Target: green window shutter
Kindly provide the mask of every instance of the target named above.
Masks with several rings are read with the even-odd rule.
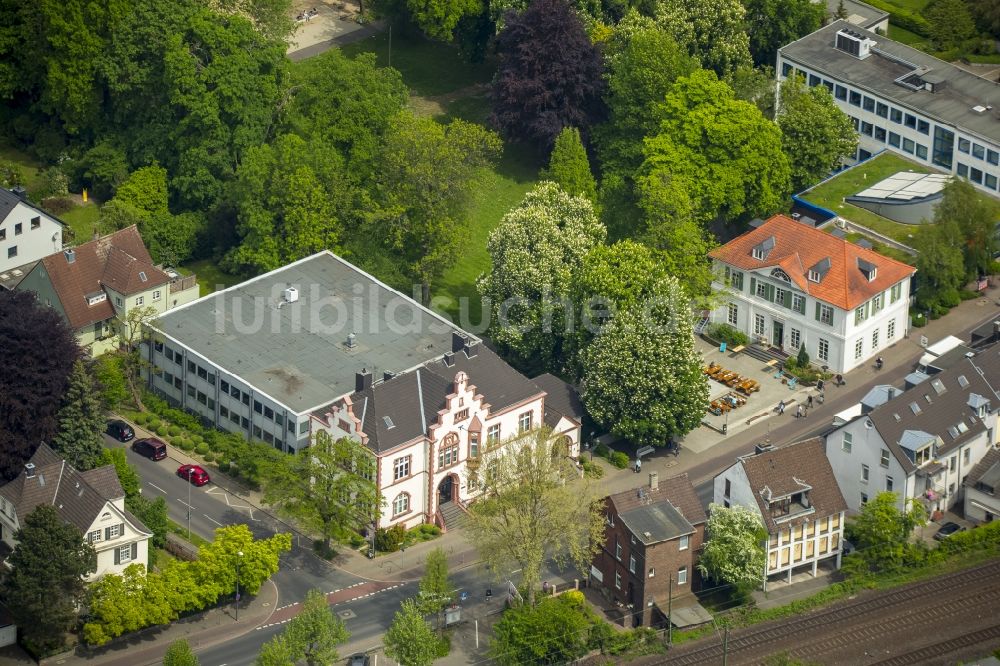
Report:
[[[775,301],[775,285],[767,285],[767,297],[768,301],[773,302]]]
[[[133,543],[131,549],[131,558],[134,562],[137,558],[137,543]]]
[[[756,295],[756,279],[753,277],[751,277],[750,282],[750,294],[752,295]]]
[[[821,317],[821,307],[819,302],[815,303],[815,319],[816,321],[820,321]]]
[[[117,546],[114,550],[114,564],[118,565],[121,564],[120,557],[120,551],[118,547]]]
[[[783,294],[783,306],[790,309],[792,300],[792,293],[786,289]]]

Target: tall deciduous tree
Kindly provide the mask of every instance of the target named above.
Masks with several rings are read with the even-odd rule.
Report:
[[[968,5],[962,0],[935,0],[923,8],[922,13],[927,20],[930,31],[930,36],[936,48],[940,50],[946,50],[959,47],[977,33]]]
[[[267,472],[264,481],[264,501],[277,507],[279,512],[295,519],[307,529],[322,536],[325,549],[329,553],[331,540],[345,530],[365,524],[372,519],[378,507],[379,496],[375,484],[368,479],[374,478],[374,460],[359,443],[348,438],[334,439],[324,431],[318,431],[312,444],[281,464],[276,465]]]
[[[493,121],[507,138],[525,142],[544,152],[549,151],[563,127],[575,127],[586,133],[590,126],[603,117],[602,95],[604,86],[600,53],[588,37],[578,16],[564,0],[535,0],[523,13],[506,15],[506,26],[497,37],[497,51],[500,63],[493,87]]]
[[[394,619],[384,637],[385,651],[387,655],[401,664],[408,666],[429,666],[442,652],[441,640],[424,618],[416,602],[410,598],[402,602],[400,610],[396,612]]]
[[[452,41],[459,23],[464,17],[477,15],[483,11],[483,0],[406,0],[406,6],[414,21],[428,37],[442,41]]]
[[[459,119],[444,125],[429,117],[417,117],[408,111],[395,116],[388,129],[382,153],[378,187],[382,206],[376,226],[390,249],[403,261],[408,277],[421,284],[423,300],[428,302],[431,283],[457,260],[457,250],[467,228],[469,209],[474,186],[483,168],[492,164],[502,152],[502,142],[496,134],[480,126]]]
[[[920,501],[903,500],[904,509],[900,509],[900,498],[893,492],[881,492],[862,506],[860,512],[849,525],[849,532],[864,560],[874,570],[892,570],[902,565],[906,554],[909,537],[915,528],[924,525],[927,519],[927,512]]]
[[[58,413],[68,385],[74,362],[79,358],[80,351],[72,332],[64,320],[55,310],[41,305],[33,292],[0,290],[0,378],[0,460],[0,476],[9,480],[17,475],[42,441],[52,441],[59,428]]]
[[[958,224],[952,221],[923,226],[916,235],[913,245],[918,252],[916,267],[920,276],[920,281],[916,291],[918,307],[931,309],[937,305],[943,294],[948,301],[958,297],[957,290],[961,287],[966,276],[963,252],[963,238]]]
[[[690,301],[675,278],[669,277],[660,281],[654,297],[621,310],[604,325],[596,338],[582,354],[583,378],[583,400],[589,414],[601,426],[638,445],[666,446],[672,437],[685,435],[699,425],[708,401],[708,385],[701,370],[702,360],[694,345]]]
[[[591,559],[601,548],[604,532],[602,503],[587,479],[578,480],[577,470],[569,458],[566,442],[546,429],[541,429],[485,450],[470,468],[470,481],[475,481],[483,492],[482,498],[470,507],[469,537],[484,562],[498,577],[515,568],[520,568],[530,603],[534,604],[542,564],[548,556],[561,565],[570,564],[582,572],[588,570]]]
[[[565,311],[572,276],[579,268],[585,254],[604,240],[606,232],[596,217],[589,201],[579,197],[571,197],[553,183],[542,183],[528,193],[519,205],[507,214],[491,233],[488,243],[492,269],[478,280],[479,291],[491,309],[490,335],[495,342],[512,351],[526,363],[539,365],[557,371],[563,362],[562,347],[568,323],[573,321],[574,313]]]
[[[577,128],[565,127],[557,137],[549,161],[548,167],[540,175],[543,180],[550,180],[558,184],[563,190],[571,195],[583,197],[594,203],[596,199],[596,184],[590,166],[589,160]]]
[[[648,139],[645,145],[646,158],[638,181],[642,198],[655,198],[672,209],[681,210],[689,206],[696,220],[703,223],[718,218],[729,220],[766,215],[778,209],[785,201],[790,188],[790,172],[787,158],[781,148],[781,132],[775,124],[765,119],[755,105],[736,99],[731,88],[708,71],[697,71],[690,76],[679,78],[664,103],[664,119],[658,134]],[[674,194],[666,197],[664,187]]]
[[[741,0],[658,0],[655,5],[654,14],[657,21],[672,33],[677,43],[700,61],[703,67],[713,70],[720,78],[742,67],[750,67],[752,62],[745,22],[746,12]]]
[[[309,666],[324,666],[333,664],[338,661],[337,646],[347,642],[350,636],[343,623],[331,609],[325,594],[321,591],[315,589],[308,592],[300,613],[291,620],[283,632],[268,642],[261,651],[257,661],[258,666],[283,666],[304,661]]]
[[[580,593],[568,593],[557,597],[545,597],[535,606],[524,605],[507,610],[493,628],[494,640],[491,646],[491,654],[495,662],[501,666],[521,666],[527,664],[569,664],[583,657],[588,651],[589,627],[602,622],[587,606]]]
[[[706,541],[697,566],[702,575],[719,582],[731,585],[739,592],[747,593],[762,583],[766,564],[766,554],[763,546],[767,533],[760,516],[751,510],[741,506],[725,507],[713,503],[710,507],[709,518],[706,530]]]
[[[967,279],[973,279],[981,275],[990,275],[993,271],[993,257],[997,249],[996,227],[1000,209],[994,202],[981,195],[972,184],[963,179],[953,178],[944,187],[942,197],[934,211],[934,222],[939,225],[953,223],[957,225],[963,239],[963,254]]]
[[[839,165],[842,159],[853,155],[858,145],[858,138],[849,118],[836,104],[830,91],[823,85],[807,87],[804,80],[797,76],[791,76],[781,83],[779,97],[779,107],[776,119],[782,135],[782,146],[791,168],[791,181],[794,192],[816,183]]]
[[[176,617],[163,586],[163,580],[157,576],[147,576],[144,565],[136,563],[128,566],[121,575],[106,575],[88,587],[87,604],[90,616],[101,618],[100,622],[89,622],[84,625],[83,638],[91,645],[103,644],[120,635],[137,631],[147,626],[168,623]]]
[[[454,600],[455,590],[448,578],[448,562],[444,550],[439,547],[428,553],[425,563],[425,572],[419,584],[419,590],[417,602],[422,612],[426,614],[439,614]],[[443,626],[439,617],[439,630],[443,631]]]
[[[54,507],[48,504],[40,504],[25,517],[23,525],[14,535],[17,545],[9,559],[10,570],[6,572],[0,587],[4,601],[27,643],[43,651],[63,645],[64,634],[76,620],[76,608],[83,598],[85,588],[82,578],[96,570],[96,555],[91,545],[85,542],[79,530],[61,518]]]
[[[271,39],[284,40],[290,35],[294,27],[292,20],[292,0],[204,0],[206,4],[216,12],[221,14],[239,16],[249,20],[260,33]]]
[[[749,37],[750,51],[756,65],[773,65],[779,48],[815,31],[822,25],[826,12],[826,4],[814,2],[810,0],[742,0],[746,13],[746,31]]]
[[[63,406],[58,415],[59,431],[53,439],[53,448],[57,451],[75,468],[82,471],[90,470],[100,464],[103,448],[103,433],[105,429],[105,419],[93,380],[82,360],[77,359],[70,375]]]

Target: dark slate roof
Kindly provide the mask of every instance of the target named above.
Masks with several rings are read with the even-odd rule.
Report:
[[[899,444],[907,431],[921,431],[939,437],[938,455],[943,454],[979,435],[987,428],[968,405],[971,394],[977,394],[993,401],[993,410],[998,407],[998,399],[990,385],[979,371],[980,359],[985,353],[972,359],[963,358],[957,363],[879,406],[867,415],[889,449],[905,471],[909,473],[916,469],[913,461]],[[965,427],[965,432],[952,431],[961,422]],[[1000,375],[994,375],[999,381]]]
[[[533,382],[505,362],[496,354],[482,344],[476,344],[474,356],[469,357],[466,352],[461,351],[454,353],[452,365],[447,365],[445,359],[439,359],[426,363],[424,367],[444,379],[450,385],[459,371],[463,371],[469,376],[469,384],[474,385],[490,406],[490,411],[494,413],[538,395],[542,392]]]
[[[619,518],[636,538],[648,545],[694,533],[694,528],[688,520],[674,507],[666,500],[659,503],[639,506],[619,514]],[[641,487],[638,492],[644,492]]]
[[[607,498],[608,505],[624,519],[625,523],[637,538],[648,544],[674,538],[693,532],[695,526],[707,522],[707,515],[686,473],[659,480],[657,490],[644,486],[611,495]],[[651,536],[645,537],[647,530]]]
[[[545,424],[553,428],[562,417],[566,417],[578,423],[582,423],[584,412],[583,406],[578,390],[572,385],[549,373],[545,373],[536,377],[532,380],[538,388],[546,393],[545,402]]]
[[[4,220],[19,203],[24,205],[43,214],[47,217],[55,221],[59,224],[65,227],[66,223],[52,215],[52,214],[42,210],[30,202],[21,199],[18,195],[7,189],[0,187],[0,221]]]
[[[838,514],[846,510],[847,506],[825,452],[825,445],[822,439],[817,437],[779,448],[739,458],[744,470],[768,531],[772,533],[786,527]],[[813,511],[799,518],[781,522],[780,528],[770,515],[765,497],[777,498],[806,489],[809,489],[809,500]]]
[[[113,466],[109,465],[84,472],[79,472],[63,460],[49,447],[43,443],[29,461],[35,465],[34,476],[29,479],[24,471],[15,479],[0,487],[0,494],[14,505],[20,522],[38,505],[49,504],[55,507],[61,518],[83,532],[90,528],[108,502],[121,498],[124,494]],[[134,516],[127,514],[128,521],[138,530],[148,534],[149,530]]]
[[[964,485],[968,487],[973,487],[981,481],[986,485],[994,489],[994,492],[1000,490],[1000,449],[991,448],[982,459],[969,473],[964,481]]]

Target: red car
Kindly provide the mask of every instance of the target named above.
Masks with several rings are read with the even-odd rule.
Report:
[[[210,477],[207,471],[198,465],[185,464],[180,466],[177,471],[177,475],[182,478],[188,479],[194,486],[199,487],[206,485],[210,482]]]

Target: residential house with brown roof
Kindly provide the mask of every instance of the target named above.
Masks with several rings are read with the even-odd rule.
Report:
[[[764,591],[770,577],[781,575],[790,582],[794,571],[808,571],[815,577],[821,562],[840,568],[845,515],[847,506],[824,450],[822,438],[814,438],[782,447],[759,446],[756,453],[740,457],[736,463],[714,478],[714,503],[725,507],[740,506],[753,510],[761,517],[768,534],[766,546],[766,570],[762,572]]]
[[[701,579],[696,567],[705,536],[706,514],[687,475],[683,474],[660,481],[657,472],[650,472],[648,485],[608,496],[605,500],[606,525],[604,546],[592,561],[591,581],[600,585],[608,598],[621,606],[633,625],[652,626],[663,625],[672,611],[697,606],[692,592],[700,588]]]
[[[567,443],[571,456],[578,455],[581,408],[575,390],[554,377],[540,378],[537,384],[508,365],[473,335],[329,251],[323,251],[171,311],[148,325],[152,340],[143,347],[147,359],[158,371],[148,375],[149,388],[166,399],[223,429],[234,431],[292,454],[308,446],[318,432],[357,440],[371,452],[374,478],[385,502],[377,526],[401,525],[409,528],[429,521],[451,527],[462,519],[465,505],[479,494],[469,482],[469,464],[485,447],[514,442],[546,424]]]
[[[1000,516],[1000,449],[991,448],[983,458],[972,470],[965,479],[964,515],[966,519],[977,522],[991,522]]]
[[[727,302],[710,313],[712,323],[728,323],[762,345],[793,356],[803,345],[815,365],[826,366],[833,372],[846,372],[862,364],[904,336],[909,326],[909,290],[914,268],[782,215],[778,215],[711,252],[717,278],[712,288],[725,294]]]
[[[93,355],[98,355],[116,346],[129,310],[151,306],[158,314],[198,298],[198,287],[193,276],[182,278],[175,273],[169,274],[155,265],[135,225],[94,240],[45,256],[29,271],[16,288],[35,292],[40,301],[59,311],[73,329],[80,344]]]
[[[932,514],[961,504],[964,480],[997,442],[997,423],[1000,399],[994,388],[1000,381],[1000,346],[994,346],[969,356],[906,390],[891,386],[876,387],[862,400],[860,413],[826,434],[826,453],[850,510],[855,511],[881,491],[896,492],[900,510],[910,501],[922,501]]]
[[[0,187],[0,287],[11,289],[21,280],[35,262],[52,253],[59,251],[62,247],[65,223],[35,206],[28,200],[22,188],[12,191]]]
[[[107,573],[120,573],[131,563],[148,564],[148,541],[152,534],[146,526],[125,508],[123,491],[113,466],[109,465],[82,472],[75,469],[43,442],[19,476],[0,487],[0,545],[9,550],[17,546],[14,536],[24,518],[40,504],[53,505],[62,519],[79,530],[83,538],[93,546],[97,554],[97,569],[86,580],[93,581]]]

